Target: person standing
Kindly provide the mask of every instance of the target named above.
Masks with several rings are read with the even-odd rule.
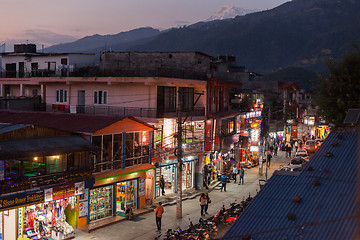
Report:
[[[298,151],[298,141],[296,140],[294,144],[296,152]]]
[[[233,169],[232,176],[233,174],[234,183],[236,183],[237,173],[238,175],[238,170],[236,166],[237,165],[233,165]]]
[[[220,189],[222,193],[223,188],[226,193],[227,176],[224,174],[223,173],[221,177],[220,178],[221,182],[222,186],[221,184],[221,189]]]
[[[162,191],[162,195],[165,195],[165,189],[164,191],[165,183],[163,175],[161,175],[160,182],[160,186]]]
[[[208,207],[211,202],[210,198],[208,194],[209,193],[205,193],[205,196],[207,201],[205,207],[205,214],[208,214],[207,209],[208,211]]]
[[[274,150],[274,156],[277,156],[278,149],[278,145],[276,143]]]
[[[162,205],[162,202],[159,202],[159,204],[155,211],[156,217],[156,219],[157,231],[161,231],[161,223],[162,215],[164,211],[164,209]]]
[[[288,151],[288,156],[291,157],[292,148],[290,144],[287,149]]]
[[[243,184],[244,184],[244,170],[242,166],[241,165],[239,172],[239,181],[238,185]]]
[[[206,213],[205,209],[207,204],[207,199],[205,195],[205,193],[202,193],[199,200],[200,202],[201,212],[201,216],[205,216],[205,211]]]
[[[267,154],[267,165],[270,169],[270,165],[272,156],[270,150]]]

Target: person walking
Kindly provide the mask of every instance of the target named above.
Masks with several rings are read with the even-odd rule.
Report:
[[[240,166],[239,175],[239,181],[238,185],[243,184],[244,184],[244,170],[242,166]]]
[[[205,214],[208,214],[207,209],[208,211],[208,207],[211,202],[210,198],[208,194],[209,193],[205,193],[205,196],[207,201],[205,207]]]
[[[161,175],[160,182],[160,186],[162,191],[162,195],[165,195],[165,190],[164,189],[165,185],[165,181],[163,175]]]
[[[156,219],[157,230],[158,232],[161,231],[161,223],[162,215],[164,211],[164,209],[162,205],[162,202],[159,202],[159,204],[155,211]]]
[[[221,189],[220,189],[222,193],[223,188],[226,193],[227,176],[224,174],[222,174],[220,178],[221,182],[222,186],[221,184]]]
[[[287,149],[288,153],[288,156],[291,157],[292,148],[290,144]]]
[[[206,213],[205,209],[207,204],[207,199],[205,195],[205,193],[202,193],[199,200],[200,202],[201,212],[201,216],[205,216],[205,211]]]
[[[277,156],[278,149],[278,145],[276,143],[274,150],[274,156]]]
[[[270,165],[272,156],[270,151],[268,151],[267,156],[267,165],[270,169]]]
[[[237,165],[233,165],[233,169],[232,176],[233,174],[234,183],[236,183],[237,173],[238,175],[238,170],[236,166]]]
[[[294,144],[296,152],[298,151],[298,141],[296,140]]]

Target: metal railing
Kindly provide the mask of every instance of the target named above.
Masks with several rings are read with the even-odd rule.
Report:
[[[76,113],[111,116],[128,116],[150,118],[161,118],[166,117],[170,118],[173,117],[177,117],[177,112],[162,112],[155,108],[144,108],[128,107],[106,106],[92,106],[76,105]],[[71,110],[70,106],[63,104],[54,104],[46,106],[46,111],[49,112],[60,111],[69,113]],[[189,116],[205,116],[205,107],[199,107],[190,112],[189,111]],[[62,106],[61,108],[58,106]]]
[[[209,75],[209,74],[205,72],[198,72],[191,69],[163,68],[165,67],[152,68],[148,68],[142,67],[138,69],[122,70],[117,69],[113,70],[108,70],[102,69],[98,67],[85,67],[81,68],[77,68],[71,69],[66,68],[53,70],[43,69],[27,71],[20,71],[4,70],[0,72],[0,78],[20,78],[43,77],[155,77],[178,78],[184,79],[207,80]]]

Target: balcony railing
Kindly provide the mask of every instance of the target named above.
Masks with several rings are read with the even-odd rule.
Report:
[[[91,114],[95,115],[116,116],[128,116],[150,118],[165,118],[163,117],[172,118],[177,117],[177,112],[164,112],[160,111],[155,108],[144,108],[128,107],[106,106],[91,106],[77,105],[72,109],[69,105],[63,104],[53,104],[46,106],[46,112],[52,112],[56,111],[69,112],[74,111],[77,113]],[[190,112],[185,112],[190,116],[205,116],[205,107],[197,107],[199,108],[194,108],[194,110]]]
[[[92,178],[92,174],[91,170],[81,170],[61,173],[57,173],[37,176],[35,177],[25,177],[13,179],[9,179],[0,181],[0,190],[1,194],[9,193],[42,187],[58,184],[72,182],[81,181]]]
[[[165,67],[153,68],[148,68],[142,67],[141,69],[119,70],[105,70],[98,67],[85,67],[81,68],[66,68],[53,70],[43,69],[28,71],[0,71],[0,78],[20,78],[43,77],[158,77],[175,78],[188,79],[203,80],[207,80],[208,76],[207,72],[199,72],[189,69],[163,68]]]

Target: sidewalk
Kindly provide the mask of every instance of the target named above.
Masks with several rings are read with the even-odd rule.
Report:
[[[213,182],[208,190],[197,190],[193,189],[183,191],[182,218],[176,218],[176,194],[171,194],[159,197],[155,201],[155,203],[162,201],[165,209],[162,221],[162,233],[156,232],[155,213],[152,207],[137,215],[135,219],[130,221],[122,219],[117,222],[98,229],[93,229],[90,233],[77,229],[75,235],[75,239],[83,240],[87,240],[91,239],[96,240],[122,240],[135,239],[142,240],[153,239],[161,234],[160,240],[164,237],[167,229],[171,228],[174,229],[178,226],[184,229],[188,227],[190,219],[195,225],[200,217],[200,208],[198,196],[203,192],[207,191],[212,201],[208,210],[209,214],[208,216],[215,215],[222,205],[228,206],[229,202],[240,201],[246,198],[250,195],[254,197],[260,189],[259,180],[265,180],[265,165],[264,163],[262,176],[259,175],[259,166],[254,167],[249,169],[245,169],[244,185],[233,184],[233,181],[227,184],[227,192],[220,192],[219,182]],[[270,168],[268,168],[268,178],[270,178],[274,171],[279,169],[281,165],[287,165],[291,158],[285,158],[285,152],[279,152],[279,156],[273,156]]]

